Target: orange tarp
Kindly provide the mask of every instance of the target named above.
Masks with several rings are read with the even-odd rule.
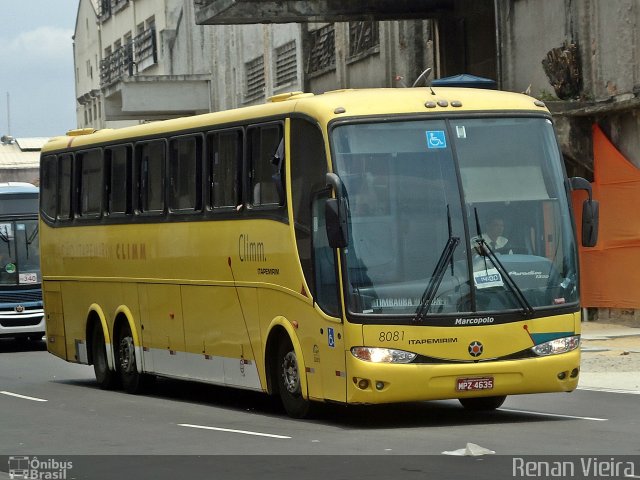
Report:
[[[587,307],[632,308],[640,308],[640,170],[624,157],[609,140],[598,126],[593,126],[594,172],[593,197],[600,202],[600,211],[599,236],[597,246],[593,248],[580,247],[580,271],[582,306]],[[583,192],[574,192],[573,200],[579,239],[581,238],[580,227],[582,204],[587,194]]]

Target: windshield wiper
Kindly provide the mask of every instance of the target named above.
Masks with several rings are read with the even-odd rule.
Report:
[[[421,302],[416,311],[414,322],[419,322],[424,321],[434,299],[446,271],[448,264],[452,258],[455,250],[460,242],[460,238],[456,237],[449,237],[431,277],[430,281],[421,299]]]
[[[1,240],[7,244],[8,252],[8,254],[11,258],[11,243],[10,241],[8,228],[5,225],[4,229],[0,228],[0,240]]]
[[[427,315],[434,300],[438,289],[444,276],[449,262],[451,262],[452,276],[453,274],[453,263],[452,261],[455,250],[460,242],[460,238],[452,236],[451,218],[448,204],[447,207],[447,215],[448,221],[449,237],[437,263],[426,289],[422,296],[420,304],[417,309],[413,322],[421,322],[425,320]]]
[[[477,231],[478,235],[474,240],[477,245],[476,249],[481,256],[488,258],[501,275],[504,281],[514,295],[526,315],[534,315],[534,310],[522,291],[505,268],[487,242],[482,234],[478,215],[477,208],[474,208]]]
[[[35,239],[38,234],[38,232],[39,228],[37,224],[34,229],[30,235],[25,235],[26,257],[29,258],[29,253],[31,244],[35,241]]]

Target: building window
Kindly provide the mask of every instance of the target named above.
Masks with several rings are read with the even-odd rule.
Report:
[[[111,15],[112,11],[111,0],[99,0],[98,11],[98,15],[101,21],[104,21],[108,19]]]
[[[306,70],[307,74],[322,73],[327,70],[334,69],[336,64],[335,47],[335,29],[333,23],[309,32],[309,39],[310,51]]]
[[[372,21],[358,21],[354,22],[349,22],[349,59],[357,58],[379,52],[379,26],[378,22]]]
[[[137,34],[132,41],[132,55],[136,65],[136,73],[158,63],[155,21],[154,17],[150,17],[146,22],[146,28],[141,24],[138,25],[137,30]]]
[[[265,88],[264,56],[260,56],[244,64],[245,65],[246,79],[246,84],[245,101],[251,101],[264,96]]]
[[[297,54],[296,43],[295,41],[291,41],[280,47],[276,48],[275,52],[276,64],[276,73],[275,86],[281,86],[296,82],[297,78]]]

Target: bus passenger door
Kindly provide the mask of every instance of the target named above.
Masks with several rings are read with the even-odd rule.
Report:
[[[339,279],[336,258],[336,250],[330,247],[327,236],[325,214],[325,207],[329,192],[322,192],[313,199],[312,213],[313,219],[312,241],[314,268],[314,306],[316,311],[313,316],[321,319],[321,323],[317,333],[321,335],[313,346],[313,365],[308,365],[321,373],[323,394],[321,398],[342,402],[346,401],[346,385],[345,342],[343,325],[340,320],[342,310],[340,296]],[[312,390],[312,382],[309,382],[309,396],[316,396]]]
[[[179,285],[151,284],[139,284],[140,314],[142,323],[143,349],[145,370],[160,374],[179,376],[186,376],[188,361],[185,346],[185,342],[182,309]]]

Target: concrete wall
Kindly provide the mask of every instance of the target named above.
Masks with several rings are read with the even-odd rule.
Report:
[[[0,182],[25,182],[30,183],[34,185],[39,185],[39,168],[26,168],[24,169],[4,169],[0,170]]]
[[[530,87],[531,95],[547,101],[557,96],[540,63],[551,49],[562,46],[564,42],[575,42],[579,47],[583,87],[580,98],[566,108],[585,109],[580,115],[572,116],[559,112],[558,117],[564,153],[580,161],[585,160],[588,165],[592,163],[588,127],[595,122],[599,123],[617,146],[635,165],[640,166],[640,122],[636,113],[638,106],[631,103],[628,108],[621,108],[618,102],[631,101],[637,97],[636,86],[640,81],[640,37],[636,34],[640,16],[640,3],[635,0],[584,0],[578,1],[562,0],[520,0],[501,2],[500,17],[503,89],[523,92]]]
[[[93,108],[100,110],[102,106],[98,107],[99,99],[90,99],[90,92],[98,90],[100,86],[100,61],[101,57],[100,34],[97,24],[97,16],[91,0],[80,0],[76,20],[76,26],[74,34],[74,51],[75,83],[76,98],[82,98],[87,94],[86,103],[76,103],[77,125],[85,125],[85,116],[91,106],[93,118]],[[101,125],[101,118],[92,121],[88,124],[96,128]]]
[[[555,96],[554,91],[545,74],[541,63],[550,49],[561,46],[565,41],[571,41],[571,34],[567,26],[567,2],[555,0],[521,0],[502,2],[501,22],[499,26],[502,37],[502,85],[505,90],[522,92],[530,88],[531,94],[537,98]]]

